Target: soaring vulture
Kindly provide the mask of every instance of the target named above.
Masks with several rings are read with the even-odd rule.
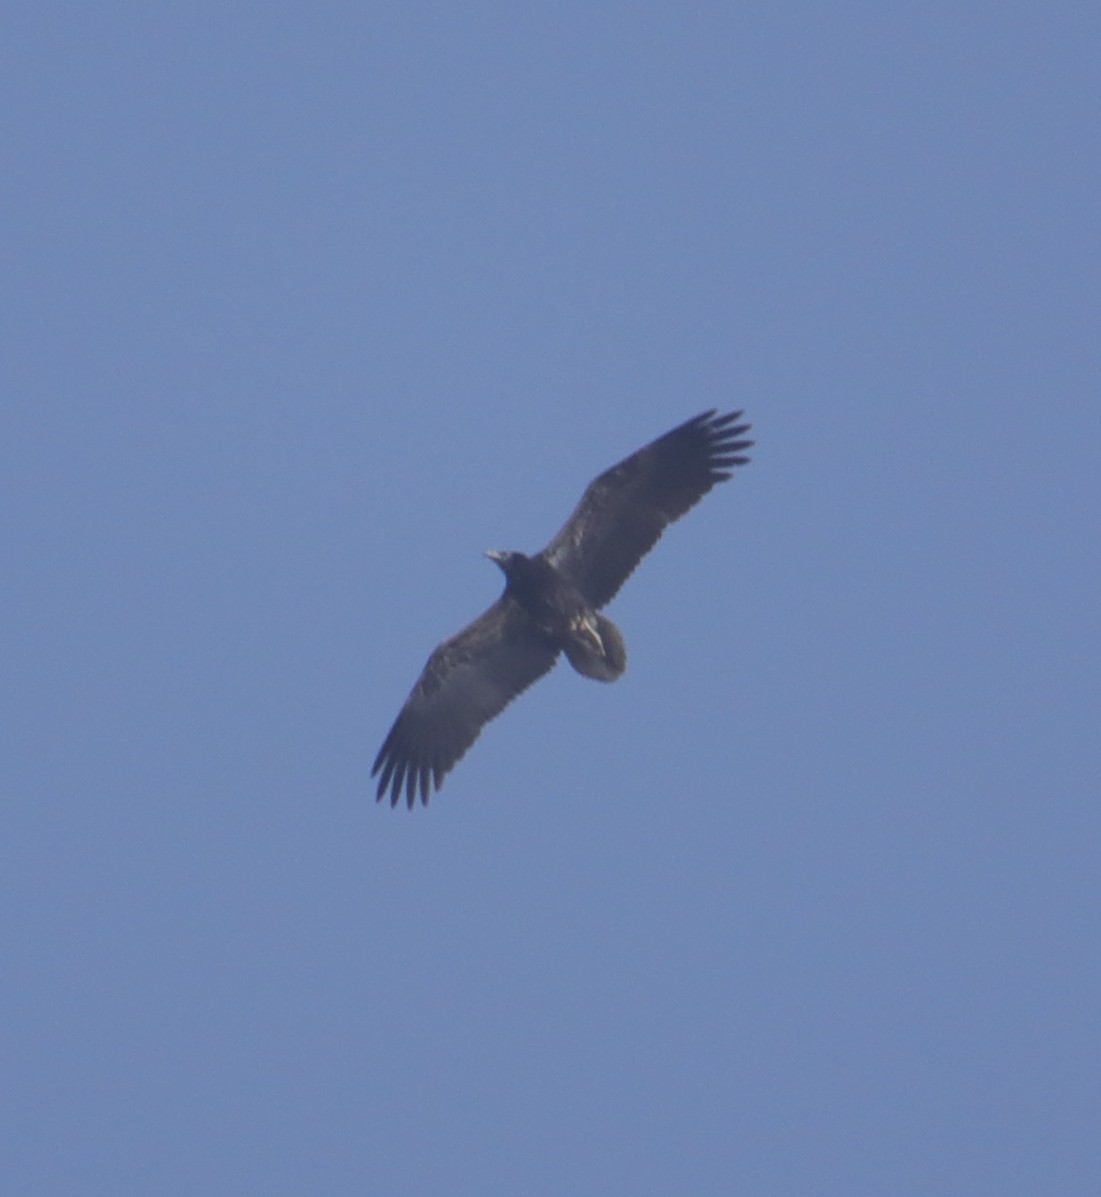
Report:
[[[599,611],[610,601],[669,524],[684,515],[717,483],[729,479],[733,468],[748,463],[748,423],[739,423],[742,411],[719,415],[713,409],[685,422],[601,474],[590,484],[564,526],[544,549],[533,556],[511,551],[486,553],[505,573],[505,592],[473,623],[435,648],[373,762],[372,776],[379,775],[377,799],[389,796],[392,807],[403,798],[411,809],[418,796],[423,804],[475,741],[482,730],[513,699],[551,669],[563,651],[576,671],[595,680],[614,682],[626,669],[626,647],[619,629]]]

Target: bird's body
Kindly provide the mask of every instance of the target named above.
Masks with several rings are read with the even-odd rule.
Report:
[[[505,597],[514,600],[527,614],[534,632],[544,635],[557,650],[564,651],[578,672],[597,680],[614,681],[625,671],[626,652],[622,637],[611,621],[597,613],[577,587],[552,565],[543,552],[531,558],[515,551],[487,553],[506,573]]]
[[[592,482],[566,524],[545,549],[533,556],[511,551],[488,553],[506,575],[505,592],[480,618],[436,648],[378,753],[372,772],[379,775],[378,799],[388,795],[393,806],[403,797],[411,808],[419,796],[424,804],[491,718],[554,665],[560,652],[586,677],[608,682],[616,680],[626,669],[626,649],[621,633],[601,612],[668,524],[684,514],[718,482],[729,478],[731,469],[748,461],[743,452],[753,443],[742,438],[749,425],[736,423],[742,413],[717,415],[712,410],[686,422],[608,470]]]

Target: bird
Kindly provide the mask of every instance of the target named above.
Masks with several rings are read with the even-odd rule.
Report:
[[[711,408],[674,428],[594,478],[559,532],[538,554],[493,550],[485,553],[505,574],[505,589],[496,602],[465,628],[435,648],[381,746],[370,774],[378,777],[376,801],[389,797],[391,808],[403,800],[411,810],[419,799],[424,806],[479,736],[484,726],[555,665],[562,652],[579,674],[598,681],[615,682],[627,668],[626,646],[621,632],[602,612],[670,524],[687,513],[716,485],[750,460],[746,452],[752,445],[742,411],[719,414]]]

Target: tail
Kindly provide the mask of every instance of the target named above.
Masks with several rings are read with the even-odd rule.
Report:
[[[605,682],[612,682],[618,679],[626,670],[627,654],[624,639],[614,623],[601,614],[595,613],[585,619],[582,627],[565,643],[565,652],[573,668],[586,677]]]

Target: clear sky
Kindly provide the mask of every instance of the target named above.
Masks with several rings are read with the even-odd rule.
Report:
[[[1095,1195],[1101,1182],[1100,892],[1101,274],[1100,9],[1081,3],[321,3],[9,5],[2,23],[3,225],[0,451],[3,652],[0,763],[2,1190],[11,1194],[760,1195]],[[746,408],[757,442],[753,462],[671,531],[611,608],[631,653],[624,680],[601,687],[562,666],[491,725],[427,811],[375,806],[369,772],[375,752],[430,650],[495,599],[502,579],[482,550],[544,545],[594,474],[685,418],[710,408]]]

